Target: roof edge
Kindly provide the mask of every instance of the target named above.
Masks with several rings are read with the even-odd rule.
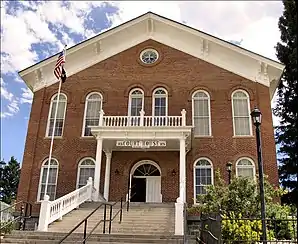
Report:
[[[157,17],[170,22],[175,23],[175,24],[188,29],[189,30],[194,31],[200,33],[225,44],[227,44],[235,49],[236,48],[243,51],[247,53],[247,55],[251,54],[262,59],[264,59],[273,66],[280,69],[284,69],[285,67],[282,63],[254,52],[242,47],[230,42],[220,38],[199,30],[187,25],[171,19],[157,14],[150,11],[149,11],[145,13],[128,21],[121,24],[112,28],[102,32],[73,46],[65,50],[70,51],[86,42],[91,42],[95,39],[116,29],[122,26],[131,24],[133,22],[139,19],[140,21],[147,15],[150,17]],[[57,53],[53,55],[34,64],[22,70],[18,71],[18,74],[21,76],[25,75],[27,70],[28,71],[38,65],[38,66],[41,65],[47,61],[49,61],[59,54]]]

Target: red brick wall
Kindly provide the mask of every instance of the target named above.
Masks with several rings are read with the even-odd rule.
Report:
[[[225,166],[228,161],[235,163],[238,158],[242,156],[250,157],[256,161],[255,137],[243,138],[233,138],[231,98],[232,91],[240,87],[250,94],[251,108],[257,105],[263,113],[262,135],[265,170],[271,182],[277,184],[278,180],[274,139],[272,125],[272,119],[268,87],[247,80],[237,75],[174,49],[153,41],[148,41],[112,57],[72,76],[62,86],[62,91],[68,96],[68,101],[63,138],[55,139],[53,155],[60,162],[58,179],[57,198],[75,189],[78,163],[83,157],[88,156],[95,158],[96,144],[95,139],[81,138],[85,96],[92,91],[98,91],[102,93],[104,99],[103,108],[106,115],[127,115],[128,95],[130,88],[141,87],[145,93],[145,113],[150,116],[152,107],[152,91],[159,86],[165,87],[169,93],[169,115],[180,115],[181,110],[185,108],[187,112],[187,124],[191,125],[191,93],[197,89],[206,89],[211,95],[211,119],[212,137],[206,138],[192,138],[192,149],[187,155],[187,199],[191,202],[193,198],[193,164],[196,159],[203,156],[211,159],[215,168],[219,168],[226,179],[227,177]],[[58,84],[51,86],[35,92],[32,107],[28,129],[18,196],[19,200],[36,201],[41,165],[44,159],[48,156],[50,145],[50,138],[45,138],[46,126],[51,96],[56,93]],[[152,159],[160,165],[162,172],[162,192],[164,201],[173,201],[178,197],[179,159],[179,153],[155,152],[113,152],[111,168],[110,199],[115,200],[126,194],[129,171],[133,164],[140,159]],[[144,67],[138,61],[139,53],[147,46],[156,48],[160,53],[161,58],[159,63],[150,67]],[[104,155],[101,176],[101,189],[103,189],[105,162]],[[176,169],[176,176],[172,176],[171,169]],[[121,173],[115,177],[115,168]]]

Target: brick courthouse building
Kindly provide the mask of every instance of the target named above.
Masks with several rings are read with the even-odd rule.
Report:
[[[149,12],[139,17],[68,49],[65,68],[69,77],[62,87],[56,124],[53,158],[50,168],[48,192],[51,200],[56,199],[84,185],[90,175],[94,180],[95,196],[103,195],[108,201],[115,201],[127,194],[129,186],[136,185],[129,194],[136,193],[130,201],[145,202],[175,202],[178,197],[184,202],[195,203],[195,195],[204,193],[204,185],[213,184],[215,170],[219,169],[226,178],[226,163],[232,162],[234,175],[254,176],[257,170],[256,141],[249,111],[256,105],[263,113],[262,134],[264,169],[271,182],[277,184],[278,179],[274,135],[270,102],[279,82],[284,66],[279,63],[207,34]],[[51,134],[57,97],[58,83],[52,72],[57,59],[57,54],[22,71],[20,75],[34,94],[27,135],[17,199],[35,203],[35,213],[39,212],[39,205],[44,193]]]

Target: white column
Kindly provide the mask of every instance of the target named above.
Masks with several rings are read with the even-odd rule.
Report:
[[[93,200],[96,201],[100,200],[99,199],[100,181],[101,169],[102,153],[102,149],[103,139],[97,137],[97,141],[96,158],[95,170],[94,181],[94,186],[96,191],[95,192],[93,196]]]
[[[184,138],[180,138],[180,150],[179,171],[179,196],[175,204],[175,235],[184,235],[184,204],[186,201],[186,151],[185,147],[186,143]]]
[[[180,186],[179,192],[179,196],[184,204],[185,201],[186,203],[186,151],[185,147],[186,143],[185,144],[185,139],[183,138],[184,139],[180,139],[180,165],[179,163],[180,168],[179,173],[180,171],[179,178],[179,188]]]
[[[108,201],[109,195],[110,176],[111,161],[112,153],[110,152],[105,152],[106,157],[105,174],[104,191],[104,199],[105,197],[106,201]]]
[[[50,217],[50,204],[49,197],[50,196],[46,195],[44,196],[44,200],[41,201],[41,205],[39,219],[38,227],[38,231],[48,231],[48,224]]]
[[[180,125],[185,126],[186,126],[186,110],[184,109],[183,108],[181,112],[182,118],[182,123],[181,121],[182,124]]]

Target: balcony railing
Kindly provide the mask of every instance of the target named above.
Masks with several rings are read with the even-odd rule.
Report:
[[[170,127],[175,127],[186,126],[186,112],[184,108],[181,112],[181,116],[144,116],[145,112],[144,111],[140,111],[140,116],[105,116],[103,110],[100,111],[99,126],[110,127],[136,127],[140,126],[151,127],[163,127],[161,126]]]

